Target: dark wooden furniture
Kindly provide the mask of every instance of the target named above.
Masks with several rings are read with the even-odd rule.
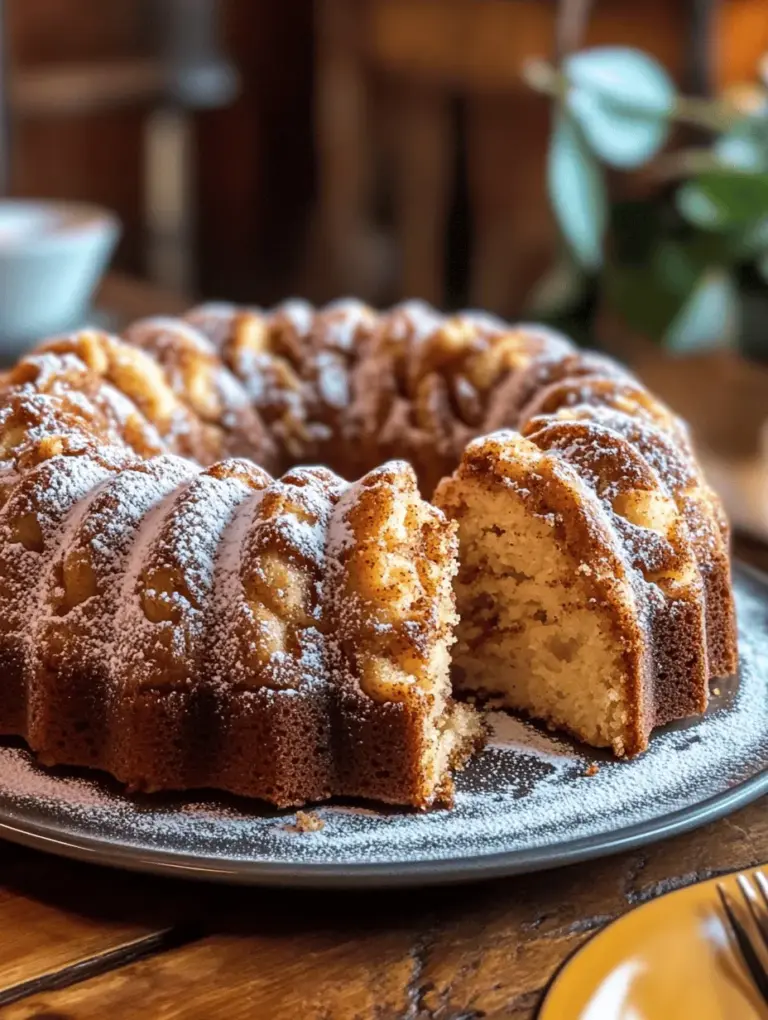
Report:
[[[0,198],[24,188],[11,144],[21,123],[52,120],[71,128],[72,119],[89,115],[133,111],[139,114],[143,139],[141,150],[146,270],[154,279],[168,287],[191,287],[196,276],[194,213],[195,206],[193,112],[229,105],[236,91],[236,74],[219,49],[218,0],[166,0],[144,4],[143,17],[124,18],[116,12],[117,36],[131,49],[130,43],[140,44],[132,55],[110,60],[64,60],[19,68],[13,63],[14,49],[6,23],[7,4],[0,0]],[[13,13],[16,19],[23,19],[17,8]]]
[[[154,262],[146,257],[154,236],[167,236],[168,222],[158,234],[146,232],[148,206],[161,203],[168,213],[167,194],[143,187],[151,165],[167,166],[159,181],[184,201],[185,229],[192,229],[195,243],[182,252],[194,286],[224,298],[271,303],[288,293],[306,292],[295,272],[302,261],[306,217],[313,195],[311,108],[312,56],[312,0],[281,4],[266,0],[218,0],[219,11],[218,45],[237,70],[240,91],[233,102],[216,109],[197,109],[186,117],[187,129],[175,132],[176,141],[189,143],[187,155],[175,169],[189,171],[181,190],[173,185],[183,177],[167,164],[167,155],[147,144],[149,111],[159,97],[158,52],[146,27],[147,2],[132,0],[4,0],[6,49],[10,59],[7,98],[13,85],[13,166],[8,187],[15,196],[93,201],[114,210],[124,224],[115,264],[123,271],[148,275]],[[201,11],[197,0],[156,0],[154,7],[167,14]],[[166,135],[174,128],[163,106],[154,134]],[[0,146],[0,190],[7,147]],[[218,92],[223,76],[217,72],[212,76]],[[2,89],[2,57],[0,50],[0,93]]]
[[[126,324],[135,319],[154,314],[171,315],[181,314],[194,302],[191,296],[165,288],[128,274],[110,272],[102,280],[94,299],[95,307],[113,317],[118,324]]]
[[[316,112],[319,233],[324,243],[320,292],[353,291],[378,304],[398,295],[417,296],[441,305],[446,301],[446,246],[452,202],[457,191],[464,194],[469,208],[469,250],[454,254],[466,262],[468,303],[514,317],[558,251],[558,238],[546,191],[546,155],[549,133],[549,103],[525,86],[522,69],[529,58],[552,55],[558,33],[556,2],[524,0],[319,0],[317,7]],[[715,89],[755,77],[758,61],[768,45],[768,21],[762,0],[696,0],[675,4],[662,0],[605,0],[592,5],[584,32],[561,42],[569,46],[624,45],[647,50],[663,62],[687,90]],[[385,245],[379,213],[383,177],[389,193],[394,245]],[[457,176],[457,149],[460,143],[465,165]]]

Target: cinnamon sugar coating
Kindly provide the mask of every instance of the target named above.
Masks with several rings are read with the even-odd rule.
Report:
[[[292,300],[270,311],[206,304],[179,318],[142,319],[118,338],[92,329],[45,341],[0,379],[0,732],[23,736],[44,762],[102,767],[136,790],[219,788],[288,807],[341,794],[421,807],[451,802],[452,773],[483,740],[479,715],[451,697],[453,689],[494,697],[622,755],[642,751],[654,726],[704,710],[710,678],[735,671],[736,649],[726,519],[695,460],[685,426],[622,367],[536,325],[511,326],[479,311],[444,316],[415,301],[381,314],[354,300],[318,309]]]

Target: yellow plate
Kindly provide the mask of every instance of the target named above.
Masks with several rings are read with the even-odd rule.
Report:
[[[555,978],[542,1005],[538,1020],[768,1020],[768,1010],[762,1003],[726,929],[716,890],[717,878],[660,897],[618,919],[580,949]],[[734,875],[725,880],[728,888],[738,897]]]

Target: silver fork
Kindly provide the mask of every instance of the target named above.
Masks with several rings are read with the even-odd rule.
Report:
[[[717,891],[729,926],[745,964],[764,1002],[768,1004],[768,879],[762,871],[757,871],[749,875],[741,874],[737,876],[737,884],[742,898],[755,925],[747,927],[739,916],[740,911],[735,901],[722,882],[717,884]]]

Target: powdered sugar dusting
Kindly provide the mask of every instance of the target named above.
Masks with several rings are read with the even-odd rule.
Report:
[[[327,804],[315,810],[325,827],[319,832],[296,834],[294,812],[261,811],[253,802],[209,795],[130,799],[110,781],[36,767],[20,745],[0,746],[0,819],[21,828],[32,821],[56,827],[56,835],[74,842],[84,835],[134,848],[138,855],[190,853],[212,866],[250,867],[280,863],[296,867],[405,864],[416,861],[482,857],[494,853],[524,854],[546,846],[556,855],[568,841],[601,835],[658,818],[708,799],[768,769],[768,633],[765,586],[745,573],[736,575],[742,662],[739,689],[719,681],[721,693],[704,719],[671,727],[655,735],[647,754],[624,763],[497,712],[492,715],[493,735],[488,749],[459,776],[455,810],[419,814],[367,805]],[[599,765],[597,774],[587,774],[592,763]]]
[[[338,481],[322,469],[302,468],[272,482],[241,506],[221,544],[218,560],[218,579],[214,587],[214,599],[205,625],[209,633],[211,679],[224,685],[250,678],[254,685],[289,695],[300,688],[327,682],[323,638],[319,630],[323,597],[326,534],[333,503],[333,490]],[[300,598],[305,622],[293,624],[280,605]],[[269,570],[279,561],[280,588],[273,584]]]
[[[213,586],[215,559],[220,540],[238,505],[249,493],[238,477],[223,477],[205,472],[198,475],[161,507],[161,518],[151,530],[146,544],[138,543],[134,550],[133,570],[126,573],[123,604],[118,617],[115,663],[135,680],[152,681],[158,675],[176,668],[184,676],[206,636],[205,611]],[[152,614],[147,613],[147,605],[154,606]]]
[[[195,331],[195,311],[181,327],[167,318],[136,324],[133,343],[152,352],[144,355],[105,335],[93,334],[115,387],[141,373],[150,381],[148,402],[129,384],[126,389],[158,424],[133,443],[143,454],[169,446],[207,463],[225,451],[255,453],[262,428],[250,404],[262,412],[286,462],[330,460],[352,440],[355,464],[408,455],[424,478],[453,471],[470,435],[487,432],[487,415],[498,395],[509,401],[500,424],[522,426],[516,415],[534,414],[533,421],[590,418],[586,442],[574,438],[573,422],[552,426],[563,442],[545,447],[591,517],[611,533],[621,574],[625,559],[639,572],[635,588],[646,630],[683,636],[682,597],[671,601],[643,574],[677,569],[666,528],[644,530],[612,509],[616,496],[664,489],[685,517],[703,573],[723,543],[695,468],[677,422],[632,380],[574,349],[565,338],[533,326],[510,327],[477,311],[445,319],[427,306],[409,303],[380,318],[358,303],[344,302],[319,311],[294,300],[251,322],[240,322],[237,310],[199,309],[196,316],[231,319],[215,326],[216,340]],[[63,611],[68,612],[66,654],[75,665],[94,655],[111,679],[110,697],[118,704],[123,686],[163,676],[187,680],[194,662],[194,679],[224,685],[262,669],[271,695],[299,696],[306,685],[336,679],[340,633],[353,617],[366,621],[368,608],[337,586],[340,604],[332,612],[337,634],[326,635],[323,608],[358,537],[345,511],[361,492],[298,469],[255,496],[252,483],[219,468],[193,476],[182,468],[173,497],[164,473],[153,490],[114,481],[142,417],[133,400],[84,368],[88,337],[70,336],[24,364],[28,377],[12,398],[26,445],[61,425],[57,418],[66,405],[66,459],[21,476],[0,520],[3,578],[10,595],[3,626],[23,656],[46,655]],[[262,860],[348,862],[432,859],[453,855],[458,844],[470,855],[551,843],[684,804],[758,768],[765,740],[764,699],[753,694],[764,680],[755,643],[738,694],[697,727],[680,727],[656,738],[648,755],[626,765],[592,753],[500,713],[487,752],[460,777],[456,812],[416,815],[322,807],[325,828],[298,851],[286,838],[292,816],[259,813],[251,803],[193,798],[130,800],[95,781],[65,778],[74,799],[17,793],[15,803],[44,805],[74,828],[90,824],[81,809],[80,786],[105,797],[94,813],[101,833],[124,842],[251,860],[256,846]],[[402,622],[398,634],[423,652],[422,618],[434,629],[435,607]],[[120,449],[71,457],[102,430]],[[10,445],[4,487],[15,481],[26,449]],[[71,547],[92,567],[95,594],[81,581]],[[368,628],[378,639],[394,626],[376,617]],[[123,510],[112,521],[104,501],[111,494]],[[673,508],[664,516],[657,498],[653,522],[672,520]],[[26,767],[17,747],[9,774]],[[505,382],[527,376],[526,385],[507,391]],[[38,403],[40,388],[52,388],[52,401]],[[593,572],[602,565],[597,557],[579,569]],[[589,767],[595,758],[602,762],[597,777]],[[300,626],[285,607],[299,608]],[[225,346],[226,369],[215,352]],[[208,656],[211,641],[223,651]]]

